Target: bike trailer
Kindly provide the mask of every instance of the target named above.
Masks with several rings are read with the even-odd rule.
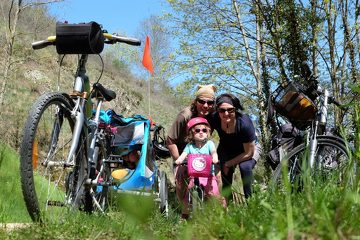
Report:
[[[111,157],[119,160],[120,164],[113,169],[113,171],[120,170],[126,173],[121,179],[114,179],[116,183],[114,187],[115,190],[150,190],[155,182],[155,173],[157,168],[152,155],[150,137],[150,120],[146,119],[144,116],[138,115],[131,117],[124,117],[115,113],[113,110],[108,110],[100,113],[100,119],[107,124],[112,134],[110,139],[111,149]],[[136,155],[138,158],[136,163],[134,163],[134,167],[129,167],[129,164],[125,161],[127,155],[134,151],[138,151]]]

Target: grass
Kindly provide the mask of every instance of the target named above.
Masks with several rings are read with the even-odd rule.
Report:
[[[4,223],[15,222],[30,222],[31,220],[27,213],[25,209],[25,204],[22,196],[20,184],[19,161],[18,155],[11,149],[4,146],[0,144],[0,180],[2,193],[0,195],[0,222],[6,222]]]
[[[125,196],[117,195],[111,210],[106,216],[94,214],[90,215],[80,212],[68,212],[63,218],[51,223],[41,224],[32,224],[27,228],[10,231],[0,230],[0,239],[208,239],[360,239],[360,206],[359,183],[352,188],[340,188],[333,184],[323,183],[305,188],[303,192],[292,194],[281,192],[262,191],[259,186],[255,186],[256,191],[251,199],[245,203],[230,205],[226,212],[217,202],[209,202],[202,211],[194,215],[192,219],[187,222],[180,222],[178,212],[172,207],[168,218],[161,216],[151,199],[137,196]],[[1,147],[0,156],[0,178],[3,185],[3,192],[0,196],[1,204],[1,222],[30,222],[21,194],[19,178],[19,162],[17,154],[9,148]]]

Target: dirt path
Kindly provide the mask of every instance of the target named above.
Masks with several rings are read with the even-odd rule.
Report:
[[[7,231],[11,231],[15,229],[20,229],[25,228],[30,226],[30,223],[0,223],[0,229],[3,229]]]

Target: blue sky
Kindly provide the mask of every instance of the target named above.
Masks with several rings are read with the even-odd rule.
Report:
[[[120,31],[130,37],[134,37],[139,26],[142,21],[152,15],[160,15],[166,10],[166,4],[165,0],[66,0],[63,2],[50,5],[50,13],[55,16],[56,16],[59,21],[64,21],[66,20],[70,23],[75,23],[95,21],[103,25],[104,29],[107,29],[111,33],[118,32]]]

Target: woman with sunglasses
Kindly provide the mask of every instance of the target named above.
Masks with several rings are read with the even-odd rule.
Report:
[[[219,157],[221,172],[223,193],[227,201],[232,200],[231,186],[233,178],[233,174],[237,165],[239,166],[242,180],[245,198],[250,198],[252,191],[253,174],[252,170],[257,162],[253,158],[255,151],[255,146],[256,136],[254,126],[249,116],[240,111],[244,109],[238,98],[231,94],[225,93],[217,97],[216,102],[216,111],[212,116],[211,127],[216,130],[220,139],[217,151]]]
[[[200,85],[197,90],[195,94],[195,98],[190,106],[187,107],[180,111],[168,132],[168,136],[166,140],[167,146],[172,157],[175,162],[183,151],[187,143],[186,141],[187,133],[187,124],[190,119],[196,117],[201,117],[208,118],[210,113],[214,111],[215,98],[215,94],[216,88],[212,85]],[[181,203],[185,193],[186,193],[186,188],[185,179],[187,179],[187,170],[186,166],[179,165],[181,166],[174,165],[176,192],[176,194],[179,202]]]
[[[213,164],[218,164],[218,157],[215,145],[213,141],[209,140],[209,138],[211,131],[210,125],[206,119],[202,117],[196,117],[191,119],[187,124],[188,133],[187,138],[187,144],[184,150],[179,157],[175,162],[176,165],[181,165],[185,160],[188,157],[192,154],[202,154],[206,155],[211,158]],[[205,186],[205,197],[215,196],[220,197],[219,186],[218,182],[216,177],[210,176],[208,177],[199,177],[199,180],[202,185]],[[187,219],[189,215],[188,203],[188,199],[184,195],[182,199],[183,208],[182,209],[182,218]]]

